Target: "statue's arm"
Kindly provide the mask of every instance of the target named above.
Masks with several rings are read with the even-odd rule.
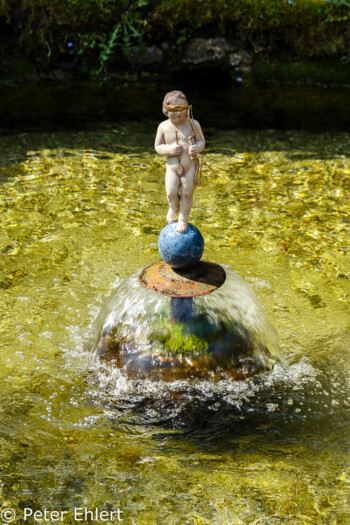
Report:
[[[195,140],[196,152],[199,153],[205,150],[205,146],[206,144],[203,132],[202,131],[201,127],[198,121],[194,120],[195,131],[196,129],[195,136]]]
[[[155,151],[160,155],[169,155],[169,146],[166,144],[164,134],[164,130],[162,124],[159,124],[155,140]]]

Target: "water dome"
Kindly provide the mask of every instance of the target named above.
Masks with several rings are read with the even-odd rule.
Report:
[[[227,378],[242,379],[263,371],[271,370],[276,362],[281,360],[276,334],[254,292],[241,276],[228,266],[205,262],[198,263],[194,268],[186,270],[173,269],[164,262],[160,261],[124,279],[104,304],[93,326],[93,336],[89,346],[94,354],[100,358],[112,362],[132,378],[161,379],[167,381],[186,378],[198,378],[218,380]]]

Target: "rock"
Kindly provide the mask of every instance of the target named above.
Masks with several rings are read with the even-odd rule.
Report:
[[[160,66],[164,60],[165,55],[164,50],[159,47],[155,46],[151,46],[144,51],[139,49],[133,49],[130,53],[128,59],[130,64],[136,68],[140,69],[144,67],[149,68],[156,68]]]
[[[240,50],[238,51],[229,55],[229,62],[230,66],[235,67],[240,66],[238,65],[243,65],[245,66],[252,63],[253,59],[253,55],[246,50]]]
[[[239,65],[242,61],[242,57],[240,52],[236,52],[229,55],[229,63],[231,67],[235,67]]]
[[[234,51],[235,47],[230,44],[223,38],[218,37],[218,38],[203,39],[199,38],[194,39],[189,42],[185,51],[184,63],[195,65],[210,65],[222,61],[228,53]]]
[[[245,77],[250,76],[251,72],[250,64],[253,62],[254,54],[247,50],[231,44],[224,38],[213,38],[209,39],[197,38],[190,41],[187,46],[183,60],[183,64],[189,66],[203,67],[218,66],[233,69],[235,73]]]
[[[238,77],[246,78],[250,77],[252,74],[252,67],[250,66],[243,67],[239,66],[236,68],[235,69],[235,73],[240,76]]]

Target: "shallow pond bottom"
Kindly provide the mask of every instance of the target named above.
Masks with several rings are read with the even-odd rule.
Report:
[[[201,379],[169,381],[129,378],[118,369],[84,351],[84,342],[105,298],[128,276],[159,259],[157,242],[167,211],[164,183],[164,161],[154,153],[150,131],[158,122],[103,125],[92,130],[39,132],[16,131],[0,138],[0,340],[1,418],[0,503],[14,509],[21,522],[24,507],[67,511],[66,523],[74,525],[74,508],[123,510],[123,525],[166,525],[349,524],[349,425],[346,416],[349,406],[349,199],[350,133],[307,133],[302,131],[242,130],[207,130],[208,119],[202,118],[208,143],[201,187],[197,188],[191,218],[206,239],[204,259],[232,267],[251,285],[277,333],[286,363],[242,381]],[[221,106],[226,116],[227,104],[213,96],[202,108]],[[37,103],[34,123],[42,122],[46,107]],[[267,92],[264,113],[270,111],[271,93]],[[22,97],[17,107],[20,117],[24,103]],[[335,95],[333,103],[343,110]]]

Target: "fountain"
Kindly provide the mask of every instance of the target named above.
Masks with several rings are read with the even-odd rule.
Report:
[[[193,193],[200,180],[200,165],[197,155],[205,146],[204,136],[197,121],[190,117],[190,108],[185,97],[181,92],[175,91],[166,95],[163,105],[163,112],[170,118],[159,125],[155,146],[157,153],[167,156],[166,184],[169,207],[167,218],[169,224],[160,233],[158,247],[162,260],[147,267],[123,280],[104,305],[94,324],[91,348],[96,356],[113,362],[130,377],[170,380],[187,378],[222,379],[228,378],[242,379],[263,371],[270,370],[280,359],[277,337],[252,289],[234,270],[227,266],[201,260],[204,248],[204,240],[198,229],[188,222]],[[179,211],[179,221],[174,222]]]
[[[243,379],[256,373],[272,369],[273,365],[280,360],[277,337],[253,291],[243,278],[230,267],[209,262],[199,261],[186,268],[172,268],[167,262],[159,261],[124,279],[103,306],[94,324],[91,348],[98,357],[113,362],[130,377],[170,380],[186,378]],[[178,238],[175,247],[177,252],[186,237],[181,233],[174,233]],[[168,225],[161,235],[166,236],[165,230],[169,228],[173,235],[173,225]]]

